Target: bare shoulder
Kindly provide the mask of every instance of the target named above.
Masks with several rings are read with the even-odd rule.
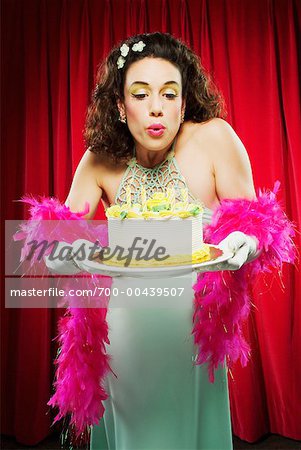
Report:
[[[119,164],[115,164],[108,159],[105,155],[95,153],[89,150],[86,150],[79,163],[75,172],[72,183],[71,188],[65,203],[69,206],[71,210],[75,212],[82,211],[85,207],[86,203],[89,203],[89,213],[84,217],[89,218],[93,218],[98,204],[101,199],[105,203],[107,198],[110,202],[113,197],[113,193],[111,191],[114,187],[116,183],[116,172],[119,176]]]
[[[251,165],[249,159],[246,148],[230,124],[221,118],[215,118],[202,123],[192,123],[188,122],[185,132],[193,144],[196,154],[204,153],[210,162],[215,182],[218,199],[234,197],[254,197],[254,190]]]
[[[111,160],[105,155],[93,152],[89,149],[87,149],[82,158],[78,166],[77,170],[88,175],[92,176],[99,186],[102,187],[103,181],[108,175],[115,171],[119,169],[119,164]],[[121,166],[125,166],[122,163]]]
[[[84,153],[78,165],[77,169],[84,170],[82,169],[91,170],[96,169],[102,165],[102,163],[100,155],[93,152],[88,148]]]
[[[187,130],[189,130],[189,132],[193,132],[193,134],[198,134],[206,132],[207,133],[220,131],[228,129],[232,129],[232,128],[229,123],[224,120],[224,119],[216,117],[203,122],[199,122],[187,121],[184,122],[181,128]]]
[[[244,163],[248,164],[248,156],[246,148],[237,134],[229,123],[220,118],[214,118],[205,122],[197,123],[187,122],[187,126],[185,132],[189,138],[194,147],[199,149],[208,154],[213,163],[221,163],[226,160],[230,160],[232,163],[244,161]]]
[[[187,122],[186,132],[190,134],[191,138],[202,143],[206,142],[207,145],[213,144],[213,148],[216,148],[216,144],[218,144],[224,148],[228,147],[239,146],[243,144],[230,124],[224,120],[220,118],[214,118],[205,122],[197,123]]]

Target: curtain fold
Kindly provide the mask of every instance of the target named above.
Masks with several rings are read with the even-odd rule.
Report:
[[[272,188],[276,179],[281,181],[280,198],[289,217],[299,226],[301,222],[301,175],[300,50],[298,46],[301,18],[301,3],[295,0],[174,0],[2,0],[2,131],[1,136],[3,152],[2,196],[5,219],[21,219],[27,215],[21,204],[15,201],[27,192],[36,195],[53,195],[65,201],[75,169],[84,151],[83,129],[86,109],[93,90],[95,75],[99,63],[113,46],[128,36],[136,33],[158,31],[169,32],[182,39],[196,51],[224,95],[230,122],[247,148],[252,164],[256,187]],[[229,380],[233,432],[242,439],[252,442],[269,432],[276,433],[295,439],[301,439],[299,399],[301,395],[301,325],[300,274],[295,267],[285,267],[282,279],[285,289],[271,275],[254,286],[253,311],[244,331],[252,344],[252,357],[247,369],[236,366]],[[48,435],[53,414],[46,405],[50,396],[55,348],[51,340],[56,334],[55,324],[62,311],[44,310],[9,310],[2,307],[2,387],[2,432],[15,436],[20,443],[34,445]],[[96,218],[105,217],[101,204]],[[300,234],[295,241],[300,246]]]

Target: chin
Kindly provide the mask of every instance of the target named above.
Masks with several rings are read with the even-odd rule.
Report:
[[[161,151],[165,149],[171,145],[173,141],[173,139],[164,140],[160,139],[152,140],[152,141],[145,144],[145,148],[147,148],[154,151]]]

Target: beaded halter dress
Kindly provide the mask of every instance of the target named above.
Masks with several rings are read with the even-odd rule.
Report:
[[[175,157],[175,149],[176,139],[175,139],[170,150],[167,155],[164,161],[151,168],[147,168],[137,163],[134,150],[134,156],[127,164],[128,166],[122,179],[115,197],[114,204],[121,204],[126,203],[126,192],[127,186],[131,186],[131,191],[132,203],[139,203],[142,185],[144,186],[147,193],[147,197],[151,197],[156,192],[165,192],[169,188],[174,188],[176,201],[181,201],[181,189],[186,188],[188,189],[188,201],[192,203],[197,203],[199,202],[191,192],[188,187],[185,179],[181,172]],[[210,222],[212,215],[212,211],[206,207],[204,208],[203,221],[206,223]]]
[[[105,414],[100,424],[92,429],[90,450],[210,450],[232,450],[231,424],[226,371],[223,367],[217,371],[215,384],[209,383],[206,366],[195,366],[193,362],[195,357],[195,350],[191,333],[194,295],[192,287],[196,280],[196,274],[183,277],[138,278],[118,277],[114,278],[112,288],[118,291],[118,296],[111,296],[107,317],[110,344],[107,349],[111,359],[111,366],[114,373],[108,375],[105,385],[109,398],[105,402]],[[169,187],[174,187],[177,200],[181,201],[181,188],[188,188],[175,159],[174,143],[165,160],[152,168],[146,168],[138,164],[135,155],[129,162],[115,198],[115,203],[125,204],[127,186],[131,186],[132,203],[139,202],[141,187],[144,186],[149,197],[155,192],[163,192]],[[185,288],[185,294],[177,297],[170,295],[162,297],[157,293],[168,291],[178,285]],[[204,221],[210,221],[211,210],[204,208]],[[189,201],[196,202],[197,200],[188,189]],[[138,297],[129,296],[128,291],[135,292],[142,292]]]

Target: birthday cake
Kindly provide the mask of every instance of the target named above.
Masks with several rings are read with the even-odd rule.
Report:
[[[169,188],[166,193],[157,192],[147,199],[144,189],[142,188],[140,203],[131,203],[131,198],[129,193],[126,203],[120,205],[116,204],[107,208],[106,213],[108,220],[108,236],[110,252],[110,257],[106,259],[105,263],[110,265],[135,266],[144,267],[165,265],[194,264],[209,259],[209,247],[203,243],[203,229],[202,220],[203,208],[201,203],[189,203],[187,189],[182,189],[182,201],[176,201],[174,191]]]

